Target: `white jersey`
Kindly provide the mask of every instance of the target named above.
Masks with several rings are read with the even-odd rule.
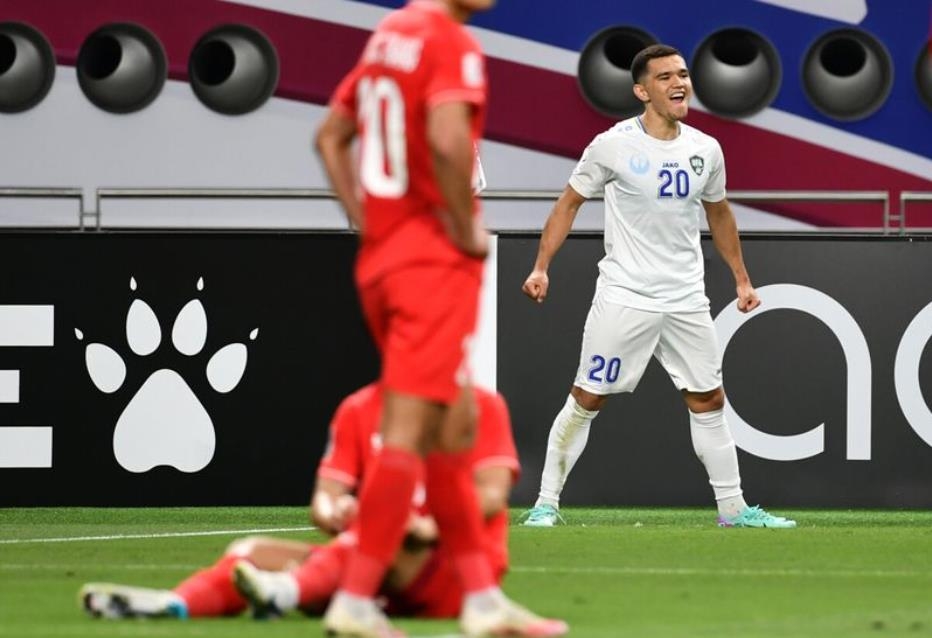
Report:
[[[700,200],[716,202],[725,198],[725,169],[722,151],[716,139],[680,122],[680,134],[674,140],[661,140],[648,135],[637,117],[620,122],[594,139],[584,152],[569,180],[569,185],[583,197],[590,198],[605,194],[604,242],[605,256],[599,263],[600,276],[597,286],[603,290],[606,300],[641,310],[664,312],[708,310],[710,304],[705,294],[703,258],[700,241],[700,214],[705,214]]]

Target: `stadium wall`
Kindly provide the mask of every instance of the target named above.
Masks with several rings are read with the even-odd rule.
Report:
[[[156,505],[301,504],[309,497],[315,464],[326,444],[326,425],[340,398],[377,375],[377,357],[361,318],[351,281],[356,239],[347,233],[108,233],[0,233],[0,481],[0,505]],[[930,507],[932,501],[932,294],[932,242],[925,238],[751,236],[745,239],[745,257],[765,305],[741,325],[729,272],[716,256],[707,260],[708,290],[722,343],[731,424],[740,448],[744,483],[749,498],[775,505],[845,507]],[[514,502],[529,503],[537,487],[549,425],[571,385],[602,246],[598,234],[571,236],[553,268],[551,294],[543,306],[531,303],[518,292],[536,249],[536,236],[512,234],[498,236],[497,261],[491,261],[478,350],[492,348],[492,355],[477,363],[483,383],[496,384],[509,400],[524,471]],[[635,394],[613,398],[595,423],[589,447],[566,488],[565,503],[582,505],[706,505],[712,495],[690,445],[686,410],[661,368],[652,362]]]

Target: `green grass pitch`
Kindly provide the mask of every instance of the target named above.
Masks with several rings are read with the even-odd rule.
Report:
[[[718,529],[709,509],[565,509],[566,525],[551,529],[511,527],[512,568],[504,587],[512,596],[536,610],[569,620],[572,635],[586,638],[645,637],[871,637],[932,635],[932,512],[875,511],[780,511],[800,521],[796,530]],[[277,621],[257,622],[246,616],[230,619],[104,621],[88,618],[78,608],[76,592],[84,581],[108,581],[168,589],[196,568],[212,562],[241,530],[292,529],[272,533],[280,537],[321,539],[316,533],[298,529],[307,526],[304,508],[239,508],[144,509],[10,508],[0,510],[0,637],[274,637],[323,635],[318,621],[296,614]],[[414,637],[455,636],[456,622],[404,620],[397,623]]]

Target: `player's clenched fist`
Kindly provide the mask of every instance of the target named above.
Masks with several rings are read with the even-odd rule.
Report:
[[[542,303],[546,297],[549,286],[549,279],[547,273],[543,271],[535,270],[528,276],[521,290],[528,296],[539,303]]]

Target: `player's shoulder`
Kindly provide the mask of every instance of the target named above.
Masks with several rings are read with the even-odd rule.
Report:
[[[349,412],[369,410],[378,408],[381,396],[380,388],[377,383],[371,383],[355,391],[343,399],[338,410],[345,412]]]
[[[699,146],[713,148],[721,148],[717,139],[711,135],[704,132],[697,128],[682,122],[680,123],[681,131],[681,135],[690,142]]]
[[[479,386],[474,386],[474,394],[481,409],[487,407],[497,410],[507,410],[507,406],[503,396],[499,393],[493,390],[484,388]]]
[[[390,13],[379,25],[386,28],[406,31],[422,38],[426,41],[440,42],[449,45],[456,45],[479,49],[479,42],[463,25],[451,18],[438,3],[426,2],[416,0]]]
[[[636,117],[632,117],[618,122],[606,130],[596,135],[590,144],[596,146],[609,145],[619,145],[626,144],[634,140],[638,136],[639,128]]]

